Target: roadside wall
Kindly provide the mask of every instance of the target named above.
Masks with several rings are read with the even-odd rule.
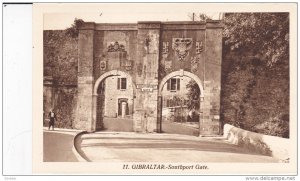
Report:
[[[265,135],[248,131],[238,128],[228,124],[224,124],[224,135],[228,140],[230,142],[233,144],[246,148],[253,151],[257,153],[259,153],[276,158],[283,162],[288,162],[290,157],[289,156],[289,151],[288,149],[290,144],[290,140],[285,138],[278,137]]]

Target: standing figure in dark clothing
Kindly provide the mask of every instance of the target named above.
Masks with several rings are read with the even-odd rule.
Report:
[[[49,113],[50,123],[49,121],[49,126],[48,130],[50,130],[51,125],[52,126],[52,130],[54,130],[54,121],[58,119],[56,119],[56,114],[54,113],[52,109],[51,109]]]

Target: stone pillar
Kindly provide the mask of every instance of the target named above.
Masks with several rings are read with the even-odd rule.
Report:
[[[157,115],[158,113],[157,118],[157,131],[155,132],[161,133],[162,131],[162,116],[163,102],[163,98],[160,94],[158,97],[158,111]]]
[[[97,115],[97,105],[98,95],[93,95],[92,100],[92,118],[91,131],[96,131],[96,127]]]
[[[137,69],[136,83],[137,87],[136,92],[135,108],[134,119],[134,130],[140,132],[157,132],[157,115],[158,85],[158,77],[159,55],[160,26],[160,22],[138,22],[138,33],[137,37],[138,41],[137,63],[138,71]]]
[[[206,47],[204,52],[205,56],[205,62],[204,66],[205,70],[204,75],[205,73],[204,80],[204,102],[201,103],[203,114],[200,125],[202,125],[200,128],[200,135],[215,135],[220,134],[220,107],[221,73],[222,51],[222,26],[218,22],[214,21],[208,21],[206,25],[206,30],[205,32],[206,36],[205,43]]]
[[[94,29],[95,23],[86,23],[79,29],[78,48],[78,58],[79,56],[78,63],[78,97],[77,112],[75,126],[76,129],[81,129],[89,131],[93,131],[93,107],[93,87],[94,79],[93,75],[94,45]]]

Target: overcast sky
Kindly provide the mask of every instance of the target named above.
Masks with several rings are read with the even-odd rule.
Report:
[[[219,19],[219,12],[207,11],[207,9],[201,7],[201,5],[195,6],[188,5],[184,6],[180,6],[172,4],[158,4],[139,4],[135,5],[129,4],[102,4],[97,7],[90,7],[92,8],[83,7],[73,8],[72,11],[68,11],[67,9],[64,11],[52,12],[44,14],[44,30],[57,29],[64,29],[70,26],[73,22],[75,18],[79,18],[85,21],[90,21],[98,23],[135,23],[138,21],[190,21],[192,13],[194,12],[198,14],[200,13],[204,13],[210,16],[214,19]]]

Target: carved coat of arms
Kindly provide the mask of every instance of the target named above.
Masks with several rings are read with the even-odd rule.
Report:
[[[128,72],[129,71],[132,69],[132,61],[131,60],[127,60],[126,62],[125,60],[125,68]]]
[[[164,64],[165,66],[165,70],[167,71],[171,69],[172,67],[172,61],[170,61],[166,60]]]
[[[169,42],[163,42],[163,46],[162,51],[163,54],[168,54],[169,50]]]
[[[202,53],[204,49],[202,40],[201,42],[196,42],[196,54],[201,54]]]
[[[113,43],[110,43],[107,48],[108,50],[108,52],[118,52],[116,51],[124,52],[125,50],[125,46],[123,44],[119,44],[119,42],[117,41]]]
[[[197,72],[198,68],[198,63],[200,59],[198,58],[200,57],[192,57],[191,60],[191,72],[193,73]]]
[[[182,61],[188,54],[188,52],[192,46],[192,38],[173,38],[172,45],[172,47],[179,59],[180,60]]]
[[[101,71],[106,70],[106,62],[107,61],[103,60],[101,61],[100,62],[100,70],[103,70]]]

